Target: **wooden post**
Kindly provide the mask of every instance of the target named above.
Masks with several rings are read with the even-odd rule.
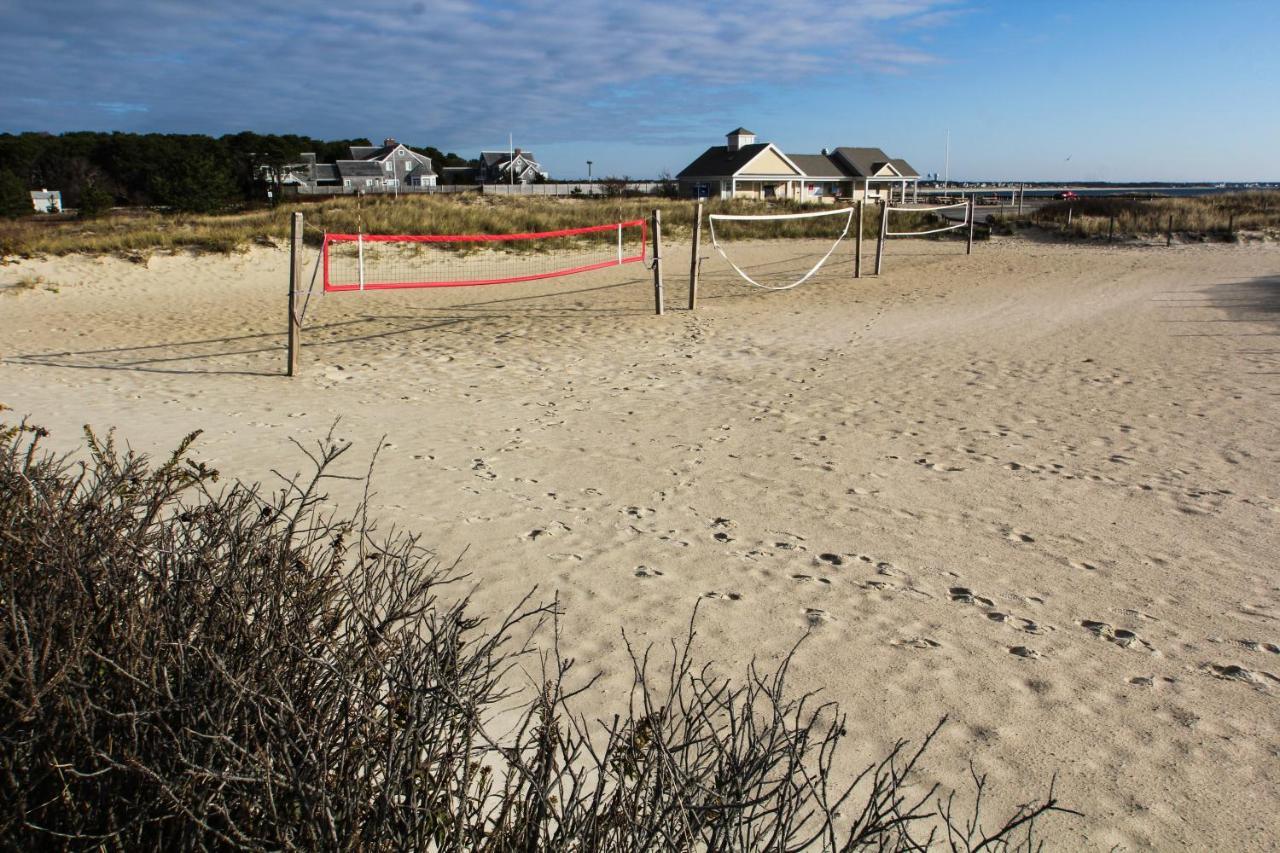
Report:
[[[1072,225],[1073,217],[1073,206],[1069,206],[1068,213],[1066,223],[1067,229]]]
[[[1228,230],[1227,228],[1228,237],[1231,238],[1234,236],[1234,211],[1229,215]]]
[[[1023,205],[1025,193],[1025,185],[1020,183],[1018,190],[1017,212],[1020,217],[1023,212]]]
[[[695,227],[693,232],[690,270],[688,307],[691,311],[696,309],[697,290],[700,261],[699,257],[700,251],[701,228],[703,209],[703,202],[700,198],[696,203],[695,212]]]
[[[1167,225],[1166,236],[1166,246],[1170,247],[1172,242],[1173,220],[1173,215],[1170,214]]]
[[[1113,241],[1114,233],[1115,220],[1116,218],[1114,214],[1112,214],[1109,220],[1108,237],[1107,239],[1109,244]]]
[[[657,315],[664,315],[663,285],[661,268],[662,260],[661,227],[661,211],[655,208],[652,214],[653,250],[654,254],[653,263],[655,302],[655,310]]]
[[[877,245],[875,267],[875,275],[879,276],[882,269],[883,252],[888,224],[888,214],[889,210],[887,202],[882,200],[880,203],[882,208],[880,228]]]
[[[855,241],[855,278],[861,278],[863,238],[863,226],[864,222],[863,215],[865,200],[860,198],[857,203],[857,231]]]
[[[297,298],[302,280],[303,226],[303,213],[294,212],[291,219],[290,266],[288,305],[288,337],[286,375],[291,377],[297,374],[301,332],[300,319],[297,309]]]
[[[968,230],[966,254],[971,254],[973,246],[975,223],[975,205],[973,197],[971,197],[967,209],[969,222],[968,223]]]

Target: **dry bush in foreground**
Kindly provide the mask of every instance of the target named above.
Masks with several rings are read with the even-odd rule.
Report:
[[[465,850],[922,850],[934,845],[955,850],[1035,849],[1037,818],[1062,810],[1051,792],[984,830],[979,823],[983,784],[964,818],[931,789],[912,788],[920,752],[904,745],[856,779],[837,784],[829,770],[844,729],[837,711],[786,692],[787,663],[733,685],[694,665],[689,642],[675,647],[671,665],[656,668],[637,653],[632,703],[604,722],[591,723],[570,711],[571,698],[592,684],[570,687],[572,662],[532,644],[555,610],[523,603],[496,623],[476,618],[453,586],[461,577],[408,535],[377,536],[362,507],[349,519],[325,514],[320,490],[346,447],[330,439],[318,445],[310,478],[289,480],[276,494],[238,484],[214,491],[215,473],[187,458],[192,436],[159,466],[88,434],[91,461],[82,465],[45,454],[38,445],[44,431],[23,426],[0,429],[0,655],[0,846],[118,849]],[[517,674],[540,669],[535,685]]]

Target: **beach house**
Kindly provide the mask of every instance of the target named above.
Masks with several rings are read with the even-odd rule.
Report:
[[[709,147],[676,176],[684,196],[789,200],[799,202],[822,203],[863,198],[906,198],[914,195],[921,175],[902,158],[892,158],[879,148],[861,147],[840,147],[815,154],[787,154],[772,143],[756,141],[756,135],[742,126],[726,134],[726,145]]]
[[[348,159],[340,159],[331,164],[318,163],[315,153],[302,153],[300,162],[289,166],[283,184],[299,194],[397,193],[432,187],[437,184],[437,176],[428,157],[413,151],[393,138],[386,138],[381,146],[350,146]]]

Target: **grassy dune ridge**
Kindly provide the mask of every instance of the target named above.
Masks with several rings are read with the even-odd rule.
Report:
[[[442,195],[393,198],[336,198],[320,202],[216,215],[176,214],[153,212],[82,221],[0,221],[0,257],[23,257],[79,253],[120,255],[139,258],[156,251],[234,252],[262,242],[278,243],[288,239],[291,214],[296,210],[304,211],[307,244],[319,245],[322,232],[384,234],[496,234],[550,231],[645,218],[656,208],[662,211],[664,238],[686,241],[691,235],[695,207],[693,201],[645,198],[611,199],[556,199]],[[829,237],[839,233],[843,220],[838,216],[771,223],[727,224],[723,232],[749,239]],[[814,207],[784,203],[735,200],[708,202],[705,210],[716,213],[755,214],[813,211]],[[865,218],[864,235],[874,237],[878,232],[878,218],[870,208]],[[509,244],[516,250],[539,250],[536,242]],[[920,222],[929,221],[931,214],[921,214]]]
[[[1229,237],[1240,231],[1265,232],[1280,231],[1280,192],[1255,191],[1196,197],[1139,200],[1108,198],[1086,198],[1049,204],[1031,214],[1029,223],[1058,230],[1069,236],[1082,237],[1106,236],[1111,226],[1111,217],[1115,217],[1115,234],[1126,236],[1153,236],[1165,234],[1172,218],[1172,229],[1175,234],[1203,237]]]

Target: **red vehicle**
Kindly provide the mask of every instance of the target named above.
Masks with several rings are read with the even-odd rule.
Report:
[[[1059,200],[1064,200],[1073,201],[1078,200],[1082,197],[1073,191],[1068,190],[1056,194],[1055,198]]]

